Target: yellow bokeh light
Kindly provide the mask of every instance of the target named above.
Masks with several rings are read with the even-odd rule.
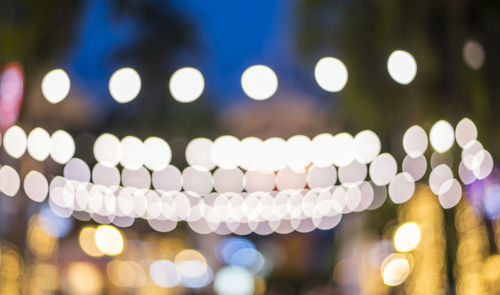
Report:
[[[401,255],[395,254],[390,254],[384,261],[381,268],[382,278],[385,285],[390,286],[396,286],[402,284],[406,280],[409,275],[411,270],[410,263],[404,255],[400,254]]]
[[[67,270],[66,276],[67,288],[69,289],[67,293],[70,294],[85,294],[89,295],[96,294],[101,294],[103,286],[103,279],[101,274],[98,268],[92,264],[87,262],[75,262],[70,264]]]
[[[124,246],[124,242],[123,237],[120,231],[116,227],[109,225],[102,225],[96,228],[95,235],[95,243],[98,249],[103,253],[107,255],[113,256],[122,253]]]
[[[99,257],[105,255],[97,247],[95,243],[95,238],[96,228],[92,227],[85,227],[80,231],[79,238],[79,243],[82,250],[88,255],[94,257]]]
[[[70,88],[70,78],[64,70],[60,69],[56,69],[47,73],[44,77],[41,85],[42,93],[46,100],[55,105],[65,99],[69,92]]]
[[[394,246],[397,251],[402,252],[407,252],[411,251],[417,247],[420,241],[421,235],[419,227],[415,222],[409,222],[400,226],[396,231],[394,235]]]
[[[415,222],[409,222],[402,225],[398,228],[394,234],[394,247],[397,251],[402,252],[407,252],[411,251],[417,247],[420,242],[420,229]]]

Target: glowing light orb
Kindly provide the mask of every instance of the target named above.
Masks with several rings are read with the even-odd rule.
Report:
[[[417,247],[420,241],[421,234],[418,225],[414,222],[409,222],[400,226],[396,231],[394,235],[394,246],[397,251],[402,252],[407,252],[411,251]]]
[[[172,262],[168,260],[159,260],[152,263],[149,269],[149,271],[151,278],[155,284],[161,287],[167,288],[171,288],[177,285],[181,282],[181,276],[178,271],[176,265]]]
[[[417,71],[417,65],[415,60],[413,56],[409,53],[405,51],[401,50],[397,50],[390,54],[387,64],[388,71],[393,80],[401,84],[408,84],[412,82],[416,75]]]
[[[228,135],[224,135],[216,139],[211,147],[211,157],[213,162],[220,167],[224,169],[233,169],[241,164],[242,156],[242,145],[239,139],[233,136]]]
[[[111,77],[109,81],[109,89],[110,93],[114,100],[120,103],[127,103],[131,101],[136,98],[140,91],[141,87],[141,79],[139,75],[135,69],[127,67],[128,68],[122,68],[116,71]]]
[[[199,98],[203,92],[205,84],[204,78],[200,71],[194,68],[190,67],[186,67],[177,70],[172,76],[169,83],[169,89],[171,94],[174,99],[180,102],[184,103],[188,103],[193,101]]]
[[[57,163],[61,164],[65,164],[74,156],[75,150],[75,143],[73,139],[70,134],[63,130],[58,130],[51,135],[52,146],[50,153],[51,158]]]
[[[481,44],[475,41],[469,40],[467,41],[466,41],[463,47],[463,58],[466,64],[472,69],[477,70],[481,68],[483,66],[485,58],[485,53],[483,48]]]
[[[42,173],[35,171],[31,171],[25,176],[23,188],[26,194],[30,199],[36,202],[42,202],[46,197],[48,193],[48,183],[45,177]]]
[[[160,138],[156,137],[148,137],[144,142],[144,146],[146,150],[146,157],[144,165],[149,169],[153,171],[160,171],[166,168],[170,162],[172,157],[172,152],[170,147],[167,142]]]
[[[217,294],[224,295],[232,295],[236,294],[243,295],[249,295],[254,293],[254,280],[253,276],[250,272],[243,268],[235,266],[228,266],[223,268],[218,271],[215,277],[214,284],[214,288]]]
[[[52,143],[51,138],[47,131],[41,128],[37,127],[30,132],[27,139],[27,149],[32,158],[38,161],[44,161],[49,155],[51,151],[52,147]]]
[[[476,140],[478,135],[477,128],[473,122],[468,118],[463,118],[457,125],[455,130],[455,134],[456,140],[459,146],[464,149],[469,143]]]
[[[3,140],[4,148],[8,155],[16,159],[20,158],[26,152],[27,144],[27,137],[25,131],[19,126],[16,125],[9,128],[4,135]]]
[[[317,82],[321,88],[329,92],[337,92],[343,89],[347,82],[348,78],[348,72],[343,62],[336,58],[330,57],[325,57],[320,59],[316,65],[314,74]]]
[[[81,229],[79,236],[79,242],[80,246],[84,253],[85,253],[90,256],[95,257],[100,257],[104,255],[104,253],[100,251],[97,247],[95,243],[95,238],[96,228],[88,226],[85,227]]]
[[[42,93],[46,100],[53,104],[57,104],[66,98],[70,90],[70,78],[64,70],[60,69],[56,69],[47,73],[44,77],[41,85]]]
[[[113,226],[109,225],[102,225],[96,228],[95,235],[95,242],[98,249],[104,254],[112,256],[120,254],[123,250],[124,244],[123,236],[119,230]]]
[[[381,269],[383,281],[385,285],[390,286],[396,286],[402,284],[410,274],[410,264],[407,258],[402,255],[393,254],[387,257],[384,261]]]
[[[276,75],[272,69],[266,66],[262,65],[255,65],[246,69],[243,73],[241,79],[242,88],[246,95],[255,100],[265,100],[271,97],[276,91],[278,87],[278,79]]]
[[[428,140],[427,135],[424,129],[418,125],[413,125],[406,131],[403,137],[403,147],[406,153],[412,158],[417,158],[424,154],[427,149],[428,145]]]
[[[437,152],[442,153],[446,152],[452,147],[455,140],[455,133],[451,124],[444,120],[440,120],[433,125],[431,129],[429,134],[430,142],[432,146]]]

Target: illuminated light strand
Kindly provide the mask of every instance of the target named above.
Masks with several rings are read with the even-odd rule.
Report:
[[[278,208],[286,208],[284,215],[270,216],[267,222],[308,218],[323,218],[325,213],[313,216],[302,215],[306,207],[313,210],[318,206],[311,194],[321,191],[328,191],[321,200],[330,208],[336,207],[338,215],[369,208],[372,203],[383,204],[387,193],[385,188],[387,184],[391,201],[402,204],[412,197],[414,190],[414,182],[420,179],[427,169],[424,154],[427,149],[427,135],[420,126],[414,125],[403,136],[403,146],[408,154],[403,163],[403,172],[397,173],[397,161],[389,154],[380,152],[378,137],[371,131],[363,131],[353,137],[346,133],[318,135],[318,148],[325,148],[337,152],[330,160],[349,149],[354,150],[349,161],[340,162],[338,169],[331,163],[325,166],[310,166],[303,170],[293,170],[287,163],[276,172],[219,168],[212,172],[199,166],[188,167],[181,173],[175,166],[169,165],[171,153],[168,143],[158,138],[149,138],[145,142],[129,136],[121,140],[109,134],[116,147],[121,148],[123,141],[128,138],[133,147],[145,151],[148,142],[153,142],[152,149],[164,159],[159,164],[153,159],[137,155],[135,149],[125,150],[126,155],[138,170],[125,168],[120,172],[116,165],[123,161],[120,149],[117,157],[108,163],[100,161],[91,172],[86,163],[78,159],[73,159],[64,167],[64,174],[68,179],[60,177],[52,179],[49,202],[55,210],[69,211],[60,213],[69,216],[76,209],[99,216],[98,220],[106,222],[106,214],[113,218],[119,200],[122,206],[130,205],[129,213],[117,217],[136,218],[148,218],[147,214],[160,215],[148,206],[149,201],[167,196],[179,202],[174,209],[170,208],[175,213],[180,207],[185,209],[175,220],[186,220],[194,225],[196,220],[184,213],[208,208],[205,198],[221,204],[235,204],[234,212],[241,212],[243,202],[247,207],[253,200],[256,205],[261,199],[248,196],[263,194],[269,197],[271,212],[278,212]],[[451,148],[455,139],[462,149],[462,161],[458,173],[465,185],[476,179],[482,179],[490,174],[493,164],[491,156],[477,140],[477,130],[470,119],[462,119],[454,132],[447,122],[440,121],[431,128],[431,145],[442,151]],[[428,178],[432,191],[438,195],[442,207],[451,208],[461,199],[461,187],[446,164],[439,164],[438,157]],[[21,183],[17,172],[9,166],[3,166],[0,170],[0,191],[13,197],[18,191]],[[40,187],[43,191],[47,184],[43,175],[31,173],[24,181],[24,188],[29,197],[38,202],[45,200],[43,194],[35,193]],[[272,142],[294,143],[288,154],[299,156],[301,165],[311,161],[306,157],[300,157],[300,148],[312,143],[304,136],[295,136],[286,140],[272,137]],[[252,141],[258,144],[258,139],[244,139],[240,141],[232,136],[225,136],[222,151],[237,143]],[[127,191],[140,196],[130,203],[111,194],[117,191]],[[239,219],[222,219],[222,223],[243,222],[248,226],[254,220],[246,220],[244,215]],[[373,148],[351,149],[357,140],[363,143],[372,143]],[[71,182],[80,187],[85,183],[85,190],[67,189]],[[381,202],[372,197],[381,190],[384,196]],[[4,136],[4,148],[12,144],[8,136]],[[260,159],[249,157],[247,164],[257,166],[251,161]],[[196,139],[205,142],[205,150],[211,141],[207,139]],[[80,194],[79,203],[70,196]],[[21,127],[15,126],[19,134],[25,134]],[[443,134],[446,140],[432,140]],[[188,144],[186,155],[189,160],[190,149]],[[374,183],[366,182],[368,174]],[[271,155],[274,147],[271,143],[269,151]],[[213,154],[211,148],[209,153],[205,152],[205,156]],[[53,143],[51,149],[58,148]],[[152,170],[152,175],[144,166]],[[420,141],[426,144],[414,144]],[[151,190],[151,183],[156,190]],[[162,154],[166,149],[168,155]]]

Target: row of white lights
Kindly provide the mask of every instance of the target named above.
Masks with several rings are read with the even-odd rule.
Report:
[[[90,191],[96,187],[112,194],[118,191],[132,191],[136,194],[143,195],[139,202],[139,210],[147,210],[144,201],[149,193],[163,196],[167,190],[169,196],[184,200],[188,197],[203,200],[209,196],[216,196],[228,203],[232,202],[222,197],[241,198],[241,191],[244,186],[250,193],[274,195],[280,194],[271,192],[276,187],[283,192],[299,192],[294,199],[295,205],[301,204],[302,190],[306,185],[315,192],[329,188],[336,183],[337,172],[333,164],[325,167],[313,166],[306,171],[297,171],[290,168],[282,168],[277,174],[256,170],[246,171],[246,176],[237,168],[229,169],[219,168],[214,172],[213,179],[209,170],[200,166],[187,167],[181,175],[176,167],[168,165],[163,171],[153,171],[153,185],[158,191],[150,191],[151,177],[148,171],[142,166],[137,170],[123,169],[122,174],[122,183],[128,187],[120,188],[120,175],[117,167],[107,167],[99,163],[93,168],[92,177],[96,185],[90,184],[90,170],[85,162],[78,159],[74,159],[65,166],[64,173],[66,178],[64,188],[71,181],[77,181],[89,184],[82,200],[89,199]],[[427,162],[423,154],[427,150],[428,140],[426,132],[420,127],[416,125],[408,129],[403,138],[403,146],[407,154],[403,163],[403,172],[397,174],[397,161],[389,154],[379,154],[371,162],[369,172],[372,183],[365,182],[367,166],[353,159],[347,166],[341,166],[338,173],[341,185],[330,192],[341,196],[337,204],[341,198],[351,211],[356,209],[362,203],[373,201],[373,193],[377,187],[388,185],[389,195],[395,204],[405,202],[413,195],[415,184],[427,171]],[[478,179],[483,179],[489,175],[493,167],[493,161],[490,155],[477,140],[477,130],[472,120],[464,119],[458,123],[455,131],[447,121],[439,121],[431,129],[429,137],[431,144],[437,152],[445,152],[452,147],[455,140],[462,149],[462,160],[459,166],[459,176],[463,183],[468,184]],[[433,192],[437,195],[443,208],[450,208],[456,205],[461,197],[462,189],[448,165],[443,164],[434,166],[429,177],[429,184]],[[26,177],[24,183],[25,193],[35,201],[43,201],[49,192],[47,179],[41,174],[32,170]],[[3,166],[0,170],[0,189],[4,194],[12,196],[19,190],[20,182],[18,173],[9,166]],[[77,192],[58,198],[57,204],[64,204],[72,210],[76,209],[66,204],[74,204]],[[116,204],[108,206],[116,208],[117,201],[114,196],[108,202]],[[96,214],[98,206],[94,204],[90,212]],[[96,197],[97,204],[105,204],[102,198]],[[220,195],[211,193],[214,186]],[[336,213],[345,213],[343,208]],[[182,186],[186,192],[180,193]],[[104,215],[114,214],[106,211]],[[134,215],[129,218],[143,217]],[[249,189],[253,181],[254,187]]]
[[[265,100],[274,95],[278,88],[278,78],[272,69],[264,65],[254,65],[244,71],[241,78],[241,86],[246,95],[255,100]],[[174,72],[169,81],[169,90],[174,99],[183,103],[189,103],[199,98],[204,91],[205,81],[201,72],[194,67],[185,67]],[[342,90],[348,81],[348,70],[342,61],[333,57],[324,57],[317,62],[314,73],[317,82],[321,88],[329,92],[337,92]],[[114,100],[120,103],[127,103],[136,98],[141,89],[141,77],[134,68],[127,67],[117,70],[109,79],[109,91]],[[410,53],[400,50],[396,50],[388,57],[387,68],[390,75],[395,81],[401,84],[408,84],[416,77],[417,67],[415,59]],[[49,102],[55,104],[65,99],[70,90],[70,78],[63,69],[55,69],[46,74],[42,81],[42,93]]]

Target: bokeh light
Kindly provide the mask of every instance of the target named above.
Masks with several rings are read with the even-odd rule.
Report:
[[[417,71],[417,65],[415,60],[413,56],[409,53],[405,51],[401,50],[397,50],[392,52],[388,59],[387,66],[388,71],[391,77],[397,82],[401,84],[408,84],[412,82],[416,75]]]
[[[433,125],[429,133],[430,142],[432,146],[437,152],[442,153],[446,152],[452,147],[455,140],[455,133],[451,124],[444,120],[440,120]]]
[[[25,132],[20,126],[14,125],[8,129],[5,133],[3,138],[3,142],[4,148],[8,155],[16,159],[20,158],[26,152],[27,146],[27,137]]]
[[[52,148],[52,141],[49,133],[45,130],[39,127],[37,127],[30,132],[27,138],[27,149],[32,158],[38,161],[44,161],[48,157],[51,152]]]
[[[113,226],[109,225],[102,225],[96,228],[95,235],[95,243],[98,249],[105,254],[112,256],[120,254],[123,250],[124,246],[124,242],[123,237],[121,233],[118,229]]]
[[[347,82],[348,78],[348,72],[343,62],[336,58],[330,57],[325,57],[320,59],[317,63],[315,67],[314,75],[316,80],[320,87],[329,92],[337,92],[343,89]]]
[[[82,250],[88,255],[92,257],[100,257],[104,255],[104,254],[97,246],[95,241],[96,227],[87,226],[82,228],[79,234],[79,244]]]
[[[483,66],[485,59],[485,53],[483,48],[481,44],[476,41],[472,40],[467,40],[464,44],[462,52],[464,61],[465,62],[467,66],[474,70],[478,70]]]
[[[184,103],[188,103],[198,99],[203,92],[205,86],[205,82],[203,76],[200,71],[195,68],[190,67],[186,67],[177,70],[171,77],[169,84],[169,89],[171,94],[174,99],[180,102]]]
[[[278,79],[276,75],[272,69],[266,66],[262,65],[255,65],[246,69],[243,73],[241,78],[241,82],[242,88],[246,95],[255,100],[265,100],[273,96],[276,91],[278,87]]]
[[[46,100],[53,104],[57,104],[66,98],[70,90],[70,78],[64,70],[60,69],[56,69],[47,73],[44,77],[41,85],[42,93]]]
[[[396,254],[392,254],[386,258],[382,264],[381,270],[382,274],[383,282],[388,286],[397,286],[403,283],[409,275],[411,270],[410,266],[410,262],[408,260],[405,256]]]
[[[94,156],[97,161],[103,165],[107,167],[112,167],[117,165],[120,161],[122,157],[122,149],[120,141],[117,137],[113,135],[108,133],[104,133],[97,138],[94,144],[93,150]]]
[[[400,252],[407,252],[411,251],[417,247],[420,241],[420,235],[421,235],[419,227],[415,222],[407,222],[409,223],[402,224],[395,232],[393,240],[395,249]]]
[[[153,282],[157,285],[161,287],[167,288],[171,288],[177,286],[181,281],[181,276],[177,269],[176,265],[172,262],[168,260],[159,260],[152,263],[149,269],[149,273]]]
[[[30,171],[25,177],[23,186],[26,194],[31,200],[38,202],[43,202],[48,194],[48,184],[47,180],[43,174],[37,171]]]
[[[65,164],[74,156],[75,150],[75,143],[73,138],[70,134],[63,130],[58,130],[52,134],[51,139],[52,144],[51,145],[52,148],[50,152],[51,157],[56,163],[61,164]]]
[[[220,269],[216,274],[214,281],[214,288],[217,294],[222,295],[250,295],[254,293],[254,280],[253,276],[250,272],[243,268],[235,266],[227,266]]]
[[[113,73],[109,81],[109,89],[110,93],[114,100],[120,103],[127,103],[131,101],[136,98],[139,93],[141,89],[141,79],[139,75],[136,70],[132,68],[126,67],[127,68],[122,68]]]

